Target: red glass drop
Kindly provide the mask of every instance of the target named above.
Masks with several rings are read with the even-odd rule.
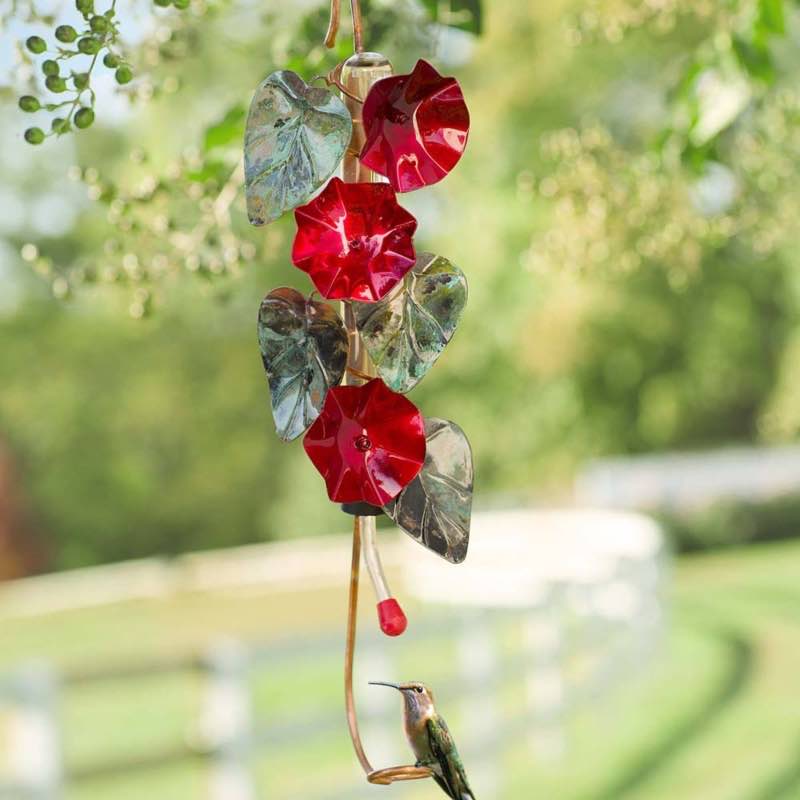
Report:
[[[350,299],[367,302],[378,301],[398,284],[415,263],[413,236],[417,226],[417,220],[397,203],[394,190],[386,184],[358,183],[350,184],[334,177],[316,198],[295,210],[297,230],[292,252],[292,262],[300,269],[308,273],[318,291],[328,299]]]
[[[438,182],[450,172],[459,160],[466,146],[469,128],[469,114],[460,86],[454,78],[441,76],[432,65],[420,59],[410,74],[387,77],[375,83],[368,93],[362,111],[366,140],[360,156],[361,163],[387,178],[397,192],[407,192]]]
[[[423,418],[416,406],[403,396],[390,390],[380,379],[374,379],[363,386],[340,386],[329,389],[321,414],[305,435],[304,447],[310,459],[325,480],[330,500],[342,503],[365,502],[381,507],[397,495],[419,472],[424,462],[426,449]]]
[[[383,633],[388,636],[394,637],[399,636],[404,633],[407,628],[407,618],[397,600],[393,598],[389,598],[378,603],[377,607],[380,627]]]

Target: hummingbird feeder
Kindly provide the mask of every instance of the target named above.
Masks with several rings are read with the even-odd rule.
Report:
[[[398,195],[437,183],[455,167],[468,143],[469,115],[459,83],[420,59],[410,74],[396,76],[387,58],[363,48],[363,28],[358,0],[352,0],[354,54],[324,76],[326,88],[312,85],[286,69],[271,74],[256,88],[247,119],[244,148],[247,209],[251,224],[264,225],[293,209],[297,226],[291,262],[309,276],[321,300],[284,286],[268,293],[260,305],[257,333],[278,437],[287,442],[303,436],[304,450],[324,481],[329,498],[354,518],[345,666],[347,719],[355,752],[371,784],[437,776],[425,765],[373,769],[361,744],[352,687],[361,554],[376,592],[379,626],[388,636],[400,636],[408,626],[405,614],[390,590],[380,561],[375,518],[385,514],[418,543],[456,565],[465,559],[468,547],[473,479],[472,454],[464,432],[453,422],[425,416],[405,395],[425,376],[454,334],[467,298],[467,282],[461,270],[444,257],[414,250],[415,219],[398,200]],[[326,46],[334,47],[339,25],[341,0],[332,0]]]

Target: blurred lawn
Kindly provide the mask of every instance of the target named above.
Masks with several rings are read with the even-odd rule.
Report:
[[[671,631],[661,659],[644,679],[583,711],[570,722],[568,756],[562,763],[536,763],[524,741],[503,756],[510,786],[503,798],[616,799],[778,800],[800,797],[800,710],[795,702],[800,672],[800,586],[796,578],[800,543],[780,543],[680,559],[676,566]],[[7,667],[27,657],[46,657],[72,670],[196,652],[218,635],[235,635],[257,640],[282,640],[289,631],[338,633],[346,599],[341,591],[277,596],[252,590],[176,597],[25,620],[5,620],[2,661]],[[73,687],[67,692],[62,714],[68,735],[67,760],[78,771],[98,761],[182,745],[197,711],[202,683],[190,672]],[[303,738],[303,748],[274,742],[254,766],[266,797],[301,799],[353,780],[354,766],[343,722],[340,730]],[[260,720],[287,720],[323,707],[338,712],[341,664],[325,659],[309,659],[302,669],[278,661],[254,676],[253,691]],[[204,766],[192,760],[123,779],[97,778],[74,785],[67,800],[132,800],[155,795],[163,800],[203,797]],[[393,787],[392,798],[430,798],[429,786]],[[447,653],[435,653],[434,664],[448,663]],[[456,728],[459,715],[448,713]]]

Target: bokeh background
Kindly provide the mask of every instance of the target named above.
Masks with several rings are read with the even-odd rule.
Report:
[[[443,183],[401,199],[420,221],[417,245],[448,257],[466,272],[471,296],[457,335],[411,398],[427,414],[457,421],[472,441],[476,473],[475,566],[460,578],[418,565],[429,557],[384,525],[387,566],[413,618],[408,636],[393,643],[376,639],[367,588],[359,680],[426,679],[437,689],[482,798],[673,798],[775,800],[800,797],[800,445],[800,175],[800,9],[790,0],[495,0],[491,2],[363,2],[368,43],[405,72],[422,55],[460,79],[473,116],[469,148],[457,169]],[[192,0],[187,9],[128,2],[116,8],[122,47],[135,75],[124,87],[98,66],[95,125],[30,146],[22,135],[32,121],[48,130],[48,112],[26,115],[15,106],[21,93],[42,96],[39,62],[21,43],[81,18],[71,4],[2,0],[0,195],[0,439],[0,783],[11,798],[301,799],[437,796],[435,786],[368,787],[360,781],[342,719],[340,666],[349,561],[346,518],[325,498],[324,487],[299,445],[282,445],[274,435],[255,333],[257,303],[275,285],[311,286],[288,259],[294,224],[290,216],[263,230],[247,226],[238,169],[245,112],[255,85],[269,72],[286,66],[311,79],[351,52],[345,29],[334,54],[322,47],[328,7],[298,0]],[[396,699],[360,687],[374,759],[406,759]],[[501,598],[505,565],[515,581]]]

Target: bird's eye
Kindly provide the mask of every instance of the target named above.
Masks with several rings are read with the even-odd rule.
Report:
[[[418,686],[414,688],[417,693],[421,693],[423,692],[423,688],[419,686]]]

